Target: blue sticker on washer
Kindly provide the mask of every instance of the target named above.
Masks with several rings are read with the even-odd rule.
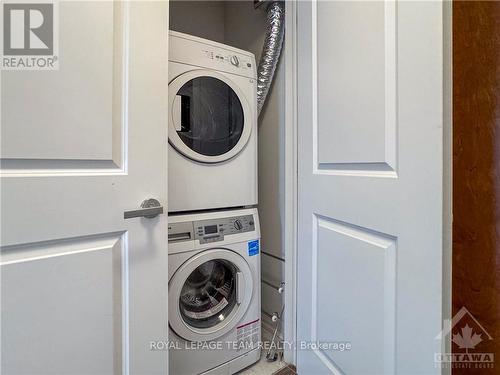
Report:
[[[255,240],[253,241],[249,241],[248,244],[248,255],[251,256],[258,255],[259,253],[259,240]]]

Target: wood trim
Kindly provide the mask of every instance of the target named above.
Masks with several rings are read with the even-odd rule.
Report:
[[[459,363],[454,363],[452,374],[490,374],[500,371],[500,201],[500,127],[500,1],[453,1],[453,8],[453,221],[453,260],[452,293],[453,315],[464,306],[494,339],[488,339],[487,334],[472,326],[474,332],[481,333],[481,341],[474,348],[468,349],[470,353],[493,353],[497,361],[493,369],[477,368],[458,368]],[[457,324],[452,332],[457,335],[465,324],[474,324],[471,319],[463,323]],[[453,353],[464,353],[465,349],[452,342]]]

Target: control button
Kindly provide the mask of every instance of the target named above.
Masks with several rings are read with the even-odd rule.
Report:
[[[241,220],[237,219],[236,221],[235,219],[234,225],[235,229],[240,230],[243,228],[243,224],[242,224]]]
[[[239,60],[237,56],[234,55],[230,57],[230,61],[232,65],[238,67],[239,65]]]

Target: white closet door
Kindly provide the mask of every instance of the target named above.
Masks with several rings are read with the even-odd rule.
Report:
[[[167,339],[167,215],[163,214],[151,219],[141,217],[124,219],[124,211],[138,209],[144,199],[155,198],[166,208],[167,180],[168,2],[59,2],[59,71],[1,71],[2,126],[1,181],[1,372],[7,374],[167,374],[167,352],[150,351],[150,341]]]
[[[303,1],[298,4],[298,320],[298,373],[303,374],[343,373],[348,374],[438,374],[441,370],[434,362],[434,353],[440,353],[441,343],[435,339],[442,325],[442,156],[443,98],[443,15],[441,2],[345,1]],[[334,343],[350,344],[351,350],[335,350]],[[321,343],[329,346],[300,349],[308,343]]]

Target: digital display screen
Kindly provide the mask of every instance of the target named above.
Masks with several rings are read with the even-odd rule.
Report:
[[[207,234],[212,234],[217,233],[218,229],[217,230],[217,225],[212,225],[208,226],[205,226],[204,229],[204,233]]]

